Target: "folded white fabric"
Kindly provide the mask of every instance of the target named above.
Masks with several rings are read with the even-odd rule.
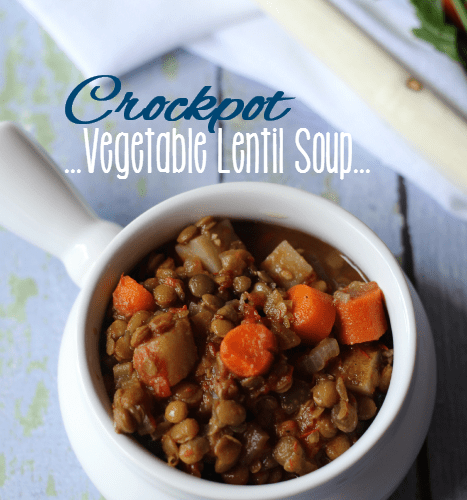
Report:
[[[223,27],[251,17],[259,12],[254,3],[249,0],[157,0],[19,0],[37,19],[86,76],[92,76],[100,74],[122,75],[158,56],[213,32]]]
[[[99,0],[21,0],[87,77],[102,74],[121,75],[172,49],[182,46],[231,70],[299,98],[339,130],[352,133],[353,138],[385,164],[411,180],[433,196],[440,204],[457,216],[467,219],[467,196],[457,187],[450,183],[405,143],[404,139],[392,130],[320,61],[293,39],[275,22],[261,13],[251,0],[230,1],[224,0]],[[409,0],[332,0],[332,2],[412,70],[419,75],[467,116],[467,79],[461,67],[426,43],[415,38],[411,30],[419,24]]]

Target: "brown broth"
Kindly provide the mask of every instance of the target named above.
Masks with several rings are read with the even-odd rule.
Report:
[[[344,287],[353,281],[368,281],[365,275],[355,265],[351,265],[350,260],[339,250],[317,238],[305,233],[278,225],[245,220],[231,220],[232,224],[239,238],[254,257],[257,264],[261,263],[283,240],[287,240],[295,249],[301,249],[303,257],[312,265],[319,277],[330,285],[333,291],[340,287]]]

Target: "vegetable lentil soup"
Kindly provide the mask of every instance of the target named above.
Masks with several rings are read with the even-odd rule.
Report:
[[[103,329],[101,363],[107,389],[112,402],[115,432],[131,434],[144,446],[170,465],[198,477],[233,484],[264,484],[287,480],[311,472],[335,459],[351,447],[368,427],[381,406],[391,378],[393,356],[392,341],[382,292],[375,282],[371,282],[338,250],[311,236],[278,226],[258,222],[221,220],[208,216],[183,229],[177,239],[150,253],[127,277],[123,274],[113,294]]]

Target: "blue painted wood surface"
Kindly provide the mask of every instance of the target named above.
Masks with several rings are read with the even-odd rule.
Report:
[[[259,132],[269,124],[258,118],[247,125],[238,119],[223,123],[224,143],[224,168],[231,171],[220,176],[217,172],[217,146],[214,134],[207,134],[208,167],[203,174],[130,174],[126,180],[117,179],[116,173],[67,174],[99,216],[124,225],[161,200],[195,187],[221,182],[258,180],[295,186],[331,199],[359,217],[379,235],[399,259],[417,286],[433,326],[439,364],[439,384],[436,410],[426,449],[391,499],[432,498],[436,500],[461,499],[467,497],[467,422],[466,376],[467,286],[467,224],[450,217],[427,195],[401,179],[358,145],[354,143],[354,166],[372,169],[370,174],[350,175],[342,181],[332,174],[299,174],[293,166],[298,154],[292,142],[295,130],[303,126],[312,132],[334,132],[333,128],[311,110],[296,101],[292,111],[279,124],[286,132],[284,174],[237,174],[233,172],[229,143],[236,132]],[[0,499],[56,497],[70,499],[93,500],[102,498],[82,470],[69,445],[60,417],[56,385],[56,371],[60,339],[67,316],[78,292],[58,260],[4,230],[0,232]],[[82,128],[68,122],[63,111],[64,98],[83,77],[29,14],[13,0],[0,0],[0,120],[16,120],[39,141],[63,169],[78,168],[86,162]],[[213,94],[248,99],[255,95],[269,95],[272,91],[182,51],[177,51],[159,59],[123,79],[124,90],[130,89],[145,102],[158,93],[171,99],[180,96],[194,96],[203,85],[213,85]],[[124,121],[120,115],[112,115],[101,124],[101,131],[134,132],[141,129],[141,123]],[[188,125],[194,132],[207,130],[204,122],[176,122],[176,129],[186,136]],[[83,99],[79,104],[80,113],[102,112],[102,106]],[[156,120],[150,124],[155,134],[171,130],[165,121]]]

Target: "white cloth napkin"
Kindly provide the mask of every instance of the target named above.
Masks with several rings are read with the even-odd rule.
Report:
[[[356,95],[321,62],[292,38],[274,21],[260,12],[251,0],[197,0],[65,0],[20,0],[38,20],[87,77],[103,74],[121,75],[160,55],[181,46],[226,68],[297,97],[339,130],[351,133],[353,138],[386,165],[411,180],[434,197],[443,207],[462,218],[467,219],[467,196],[456,186],[450,183],[411,148],[402,137],[392,130]],[[461,67],[426,43],[416,38],[410,31],[419,24],[412,6],[408,0],[331,0],[345,13],[417,74],[423,75],[424,80],[467,116],[467,79]]]

